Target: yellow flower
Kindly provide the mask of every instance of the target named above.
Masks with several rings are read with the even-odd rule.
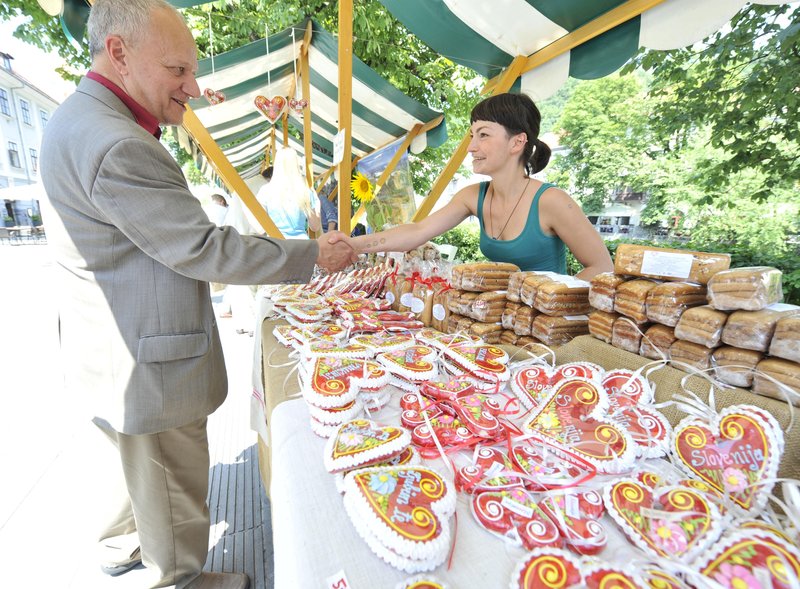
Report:
[[[368,179],[364,174],[359,172],[351,182],[351,189],[355,198],[362,203],[370,202],[374,197],[373,189]]]

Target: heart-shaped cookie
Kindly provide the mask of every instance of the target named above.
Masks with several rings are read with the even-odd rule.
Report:
[[[567,492],[547,495],[540,503],[540,507],[554,522],[568,545],[580,554],[589,555],[597,554],[606,546],[607,540],[606,529],[600,521],[604,511],[603,500],[600,494],[595,491],[578,492],[568,491]]]
[[[254,104],[257,110],[273,124],[278,120],[283,113],[286,107],[286,99],[281,96],[276,96],[271,99],[269,99],[261,95],[257,95],[254,100]]]
[[[654,490],[633,479],[622,479],[605,489],[604,501],[608,512],[633,543],[647,552],[659,558],[666,557],[690,560],[717,539],[722,531],[724,522],[717,508],[704,494],[680,485],[659,487]]]
[[[561,448],[549,444],[541,438],[532,435],[530,439],[512,446],[511,458],[518,468],[527,475],[526,486],[536,491],[578,486],[588,481],[596,475],[597,470],[594,465],[580,456]]]
[[[386,460],[371,465],[372,467],[383,466],[417,466],[420,462],[419,455],[412,446],[409,446],[398,454]],[[347,474],[364,467],[359,467],[351,469],[333,474],[338,493],[344,493],[344,479]]]
[[[666,418],[658,410],[644,406],[631,405],[619,407],[611,413],[613,421],[623,426],[632,439],[636,446],[637,456],[645,458],[654,458],[664,456],[669,450],[669,444],[672,433],[672,428]],[[615,403],[615,398],[611,397],[612,408]]]
[[[483,343],[480,337],[469,334],[446,334],[440,331],[427,327],[425,327],[416,334],[418,340],[437,349],[441,350],[448,347],[462,345],[462,344],[479,345]]]
[[[310,374],[301,379],[303,383],[302,394],[306,401],[318,407],[328,409],[336,407],[342,407],[354,400],[358,392],[362,388],[374,389],[384,386],[388,381],[388,374],[382,367],[372,360],[330,357],[321,357],[314,360]]]
[[[527,409],[535,409],[548,396],[551,390],[552,376],[550,369],[545,366],[528,366],[516,372],[511,380],[510,385],[511,389]]]
[[[478,378],[493,383],[509,381],[510,373],[507,364],[509,358],[507,353],[499,347],[488,345],[461,344],[461,345],[445,347],[442,351],[445,357],[466,370],[472,375]]]
[[[455,401],[458,397],[475,392],[475,388],[474,383],[464,378],[454,378],[446,381],[428,381],[420,383],[420,392],[427,397],[435,400],[450,401]]]
[[[451,405],[462,422],[474,435],[484,439],[495,439],[502,433],[502,428],[497,416],[501,409],[497,401],[484,394],[478,392],[459,396],[455,401],[448,401],[442,402]]]
[[[512,475],[516,470],[515,465],[501,449],[494,447],[481,447],[476,449],[472,464],[461,467],[456,471],[454,483],[457,490],[470,494],[476,491],[505,489],[522,486],[522,480]]]
[[[676,427],[673,433],[671,446],[679,466],[691,475],[699,478],[719,491],[729,496],[737,504],[748,512],[758,512],[765,504],[773,483],[761,484],[776,477],[783,446],[783,433],[774,417],[757,408],[745,405],[738,405],[723,409],[710,424],[693,417],[684,418]]]
[[[612,473],[622,472],[629,468],[636,456],[636,448],[628,433],[621,427],[605,417],[609,404],[607,396],[599,383],[582,378],[564,379],[555,384],[551,393],[525,425],[525,429],[545,438],[552,444],[579,455],[594,465],[599,472]]]
[[[552,373],[552,383],[555,384],[560,381],[565,379],[582,378],[590,380],[601,381],[605,372],[601,366],[590,362],[572,362],[559,365],[555,367]]]
[[[417,383],[435,378],[438,372],[434,363],[436,355],[435,351],[430,347],[421,345],[414,345],[405,349],[378,354],[377,360],[391,373]]]
[[[581,563],[575,556],[564,550],[549,548],[536,548],[524,557],[517,565],[512,575],[510,587],[514,589],[567,589],[573,587],[580,586],[582,582]]]
[[[427,423],[416,426],[411,433],[413,443],[420,447],[427,448],[435,447],[437,439],[439,444],[444,447],[461,446],[466,447],[478,443],[481,439],[473,434],[463,423],[459,418],[444,412],[430,419],[430,427]]]
[[[635,572],[627,568],[607,563],[600,564],[585,564],[581,570],[584,586],[588,589],[635,589],[645,588],[646,584],[642,578]],[[659,589],[667,589],[665,588],[659,586]]]
[[[368,466],[372,464],[387,460],[403,451],[410,444],[410,436],[406,430],[390,426],[382,426],[367,419],[357,419],[342,424],[338,429],[335,435],[329,438],[324,450],[324,463],[327,470],[332,473],[344,471],[359,466]]]
[[[293,111],[298,115],[302,115],[304,110],[310,105],[307,99],[299,99],[291,98],[288,102],[289,108]]]
[[[405,349],[415,344],[414,338],[409,334],[385,332],[376,332],[374,333],[364,333],[351,338],[350,342],[363,346],[371,350],[374,354]]]
[[[617,369],[606,372],[602,378],[602,385],[609,397],[615,400],[618,406],[626,406],[652,403],[653,399],[653,392],[649,383],[640,373],[622,369]]]
[[[539,507],[533,494],[522,486],[513,488],[493,491],[484,491],[474,494],[471,504],[473,516],[480,525],[492,533],[528,550],[543,546],[560,547],[563,541],[555,524]]]
[[[373,355],[372,351],[365,346],[350,342],[344,342],[338,339],[320,337],[303,346],[302,351],[303,357],[312,359],[321,357],[334,358],[347,358],[354,359],[371,357]]]
[[[359,533],[379,556],[391,564],[409,572],[432,569],[445,560],[450,547],[450,535],[449,518],[455,511],[456,495],[450,484],[434,470],[420,466],[408,467],[402,466],[384,467],[361,469],[348,474],[344,481],[344,506]]]
[[[225,94],[221,91],[216,91],[210,88],[206,88],[203,92],[204,96],[209,103],[209,104],[213,106],[224,102],[226,98]]]

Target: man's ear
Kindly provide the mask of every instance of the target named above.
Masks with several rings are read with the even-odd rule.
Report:
[[[116,70],[119,75],[123,75],[127,73],[128,68],[127,59],[127,48],[122,38],[118,35],[109,35],[105,41],[105,49],[112,66]]]

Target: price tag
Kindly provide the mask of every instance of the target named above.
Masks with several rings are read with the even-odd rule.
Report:
[[[400,304],[406,307],[411,307],[413,302],[412,299],[414,298],[412,293],[405,293],[401,295],[400,300]]]
[[[325,584],[326,589],[352,589],[343,570],[341,570],[335,574],[330,576],[326,579]]]
[[[446,311],[444,306],[438,303],[433,306],[432,313],[433,317],[439,321],[444,320],[446,315]]]
[[[531,518],[533,514],[533,508],[518,502],[514,500],[507,496],[504,496],[501,502],[502,506],[519,515],[526,518]]]
[[[496,477],[498,473],[504,469],[504,465],[499,462],[494,462],[485,472],[485,478],[492,479]]]
[[[412,297],[410,307],[412,312],[418,314],[422,312],[425,306],[424,302],[418,297]]]
[[[685,278],[689,278],[694,257],[692,254],[681,254],[668,252],[650,251],[645,251],[642,258],[641,269],[641,274],[659,275],[668,277]]]
[[[571,519],[580,519],[580,511],[579,500],[576,495],[565,495],[565,512],[567,516]]]
[[[338,165],[343,160],[344,152],[345,134],[346,130],[342,129],[334,136],[333,141],[333,156],[332,165]]]
[[[394,303],[395,299],[395,296],[393,292],[389,291],[388,290],[385,294],[385,298],[389,303],[390,305]]]

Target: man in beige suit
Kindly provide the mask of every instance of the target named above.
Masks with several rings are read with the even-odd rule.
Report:
[[[92,70],[48,122],[41,153],[42,177],[49,199],[48,240],[55,250],[59,272],[60,331],[68,391],[93,398],[94,421],[119,450],[124,493],[100,537],[106,573],[119,574],[142,561],[150,587],[247,588],[247,575],[202,573],[208,549],[209,515],[206,503],[209,464],[206,419],[226,397],[228,380],[207,282],[246,284],[308,281],[316,263],[330,270],[340,270],[354,259],[347,241],[287,241],[240,235],[233,229],[212,224],[188,189],[181,170],[159,140],[159,124],[180,125],[187,99],[201,95],[194,75],[198,68],[195,43],[180,14],[162,0],[95,0],[88,23]]]

